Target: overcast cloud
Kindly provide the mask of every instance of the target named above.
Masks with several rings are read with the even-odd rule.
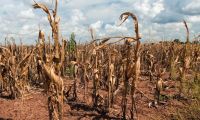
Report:
[[[170,40],[177,38],[184,40],[185,38],[185,30],[182,22],[184,18],[188,23],[191,34],[191,38],[196,35],[200,34],[200,0],[60,0],[59,7],[59,15],[61,18],[60,26],[60,30],[62,34],[62,37],[69,38],[70,33],[75,32],[77,39],[82,42],[90,40],[89,28],[95,29],[96,37],[102,37],[120,35],[130,35],[130,36],[134,34],[133,29],[132,20],[130,19],[126,22],[123,25],[119,26],[119,17],[122,12],[130,11],[134,13],[138,16],[139,22],[140,34],[142,35],[143,41],[156,41],[165,39]],[[45,14],[40,10],[34,10],[31,5],[34,3],[32,0],[1,0],[0,15],[0,43],[4,41],[5,37],[14,37],[18,43],[20,38],[25,43],[30,44],[34,44],[37,37],[39,26],[47,35],[51,35],[51,29],[48,22]],[[51,9],[53,0],[34,0],[47,4]]]

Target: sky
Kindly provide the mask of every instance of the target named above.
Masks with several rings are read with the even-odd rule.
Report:
[[[59,5],[58,14],[61,18],[60,25],[60,37],[68,39],[71,33],[74,32],[76,35],[76,40],[82,42],[91,40],[89,29],[92,28],[95,32],[97,38],[101,38],[111,36],[134,36],[132,20],[128,19],[125,23],[119,26],[120,22],[119,17],[121,13],[128,11],[134,13],[138,17],[139,23],[139,31],[143,41],[148,42],[153,42],[163,40],[172,40],[176,38],[180,39],[184,41],[186,36],[184,26],[182,22],[184,18],[187,22],[190,30],[190,36],[191,40],[196,34],[196,36],[200,34],[200,0],[59,0]],[[0,15],[0,43],[4,43],[5,38],[9,39],[13,37],[18,44],[20,39],[26,44],[34,44],[38,37],[37,37],[39,28],[45,32],[46,37],[51,34],[51,29],[48,22],[46,14],[41,10],[38,9],[36,10],[31,7],[35,3],[31,0],[1,0]],[[54,0],[34,0],[45,4],[50,8],[53,8]]]

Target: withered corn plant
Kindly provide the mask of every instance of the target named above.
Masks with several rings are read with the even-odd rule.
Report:
[[[185,44],[173,42],[167,42],[147,44],[141,44],[139,32],[138,19],[133,13],[127,12],[120,14],[120,20],[124,23],[130,16],[133,20],[134,36],[132,37],[117,36],[98,39],[95,38],[94,30],[90,29],[92,41],[84,44],[77,44],[75,40],[75,33],[71,34],[69,41],[63,38],[61,44],[59,40],[61,41],[59,30],[59,18],[57,14],[58,4],[58,0],[55,0],[55,4],[54,9],[49,9],[46,5],[35,2],[33,8],[42,10],[46,13],[52,32],[52,36],[45,40],[45,31],[39,30],[38,39],[36,46],[26,46],[21,42],[19,46],[16,45],[14,40],[5,39],[5,45],[0,47],[0,96],[7,95],[12,98],[23,97],[25,93],[29,91],[29,87],[31,84],[43,88],[48,96],[48,101],[49,119],[54,120],[63,120],[63,99],[71,107],[80,105],[80,109],[85,109],[85,107],[98,114],[105,117],[112,115],[115,115],[115,108],[120,109],[118,100],[121,100],[121,107],[122,113],[116,113],[124,119],[139,119],[136,104],[136,94],[138,99],[140,98],[139,93],[143,97],[147,98],[147,102],[164,103],[160,96],[169,96],[162,94],[172,87],[164,84],[168,82],[168,80],[175,79],[176,71],[179,67],[179,91],[174,91],[180,94],[184,93],[186,80],[187,76],[193,72],[195,83],[199,82],[199,72],[200,50],[199,45],[189,44],[189,32],[186,21],[183,22],[187,31],[187,40]],[[152,98],[149,98],[144,92],[140,90],[140,86],[137,88],[140,79],[149,84],[144,88],[152,91],[148,91]],[[199,93],[196,95],[190,95],[193,97],[198,97]],[[51,39],[53,39],[53,44],[51,44]],[[187,93],[191,92],[192,87]],[[74,110],[69,112],[73,114]],[[176,88],[175,84],[172,88]]]
[[[148,72],[149,78],[152,83],[153,80],[153,76],[154,78],[153,74],[155,71],[155,66],[156,62],[154,57],[155,56],[151,54],[147,51],[146,55],[147,55],[146,61],[147,61],[148,68]]]
[[[38,3],[34,1],[36,3],[33,6],[33,8],[38,9],[42,9],[47,15],[48,20],[52,30],[52,36],[54,40],[55,54],[55,56],[58,60],[60,57],[60,51],[59,36],[59,26],[60,18],[61,17],[57,16],[58,0],[55,0],[55,5],[53,11],[52,9],[52,14],[49,9],[46,5],[39,3]]]
[[[127,81],[131,78],[128,75],[129,69],[128,69],[130,64],[131,46],[131,42],[136,41],[136,45],[134,51],[134,60],[133,65],[134,63],[133,72],[131,76],[132,77],[131,90],[131,119],[136,119],[134,118],[138,119],[137,114],[136,104],[135,97],[136,81],[138,81],[138,80],[140,73],[140,42],[141,36],[140,38],[139,31],[138,22],[137,17],[133,14],[129,12],[125,12],[120,15],[120,20],[124,19],[123,20],[122,23],[130,16],[133,20],[134,21],[133,23],[135,31],[135,35],[136,35],[134,39],[128,39],[126,40],[127,50],[127,56],[125,76],[125,80]],[[125,118],[125,114],[124,112],[123,118]],[[125,100],[126,102],[126,98],[124,98]],[[126,87],[128,86],[124,86]],[[124,88],[126,89],[128,88]],[[126,95],[126,92],[125,93]]]
[[[1,46],[0,49],[0,68],[1,74],[0,72],[1,82],[1,93],[4,93],[3,96],[13,99],[21,97],[23,97],[25,90],[29,91],[28,86],[30,81],[28,81],[30,76],[30,73],[29,75],[31,65],[30,63],[33,56],[33,53],[35,49],[30,49],[26,47],[23,48],[22,46],[17,47],[14,41],[13,40],[13,44],[9,43],[8,39],[6,43],[7,44],[6,47]],[[26,48],[26,52],[19,54],[22,50],[22,49],[25,50]]]
[[[162,66],[157,66],[157,68],[155,68],[157,80],[156,81],[155,97],[155,104],[156,102],[159,106],[160,100],[161,91],[162,91],[164,87],[163,88],[164,84],[164,80],[163,82],[162,76],[165,74],[166,70],[167,69],[160,67]]]
[[[178,49],[178,44],[180,43],[171,43],[171,45],[169,49],[167,54],[169,57],[169,61],[168,61],[170,66],[169,70],[170,68],[170,78],[174,80],[176,77],[177,66],[179,58],[179,55],[181,50]]]
[[[179,69],[180,76],[179,77],[180,84],[179,89],[179,95],[180,97],[182,93],[183,95],[183,87],[184,87],[183,85],[186,79],[186,73],[187,71],[190,67],[190,57],[189,53],[190,55],[189,46],[190,46],[189,39],[189,31],[186,21],[184,20],[183,22],[186,29],[186,33],[187,37],[186,38],[186,42],[183,49],[183,56],[182,65]]]
[[[60,18],[57,16],[58,0],[56,0],[54,9],[51,14],[49,9],[46,5],[39,3],[38,3],[34,1],[35,3],[33,6],[33,8],[38,9],[42,9],[47,15],[49,23],[52,29],[52,37],[54,41],[54,46],[55,48],[52,54],[55,54],[53,55],[49,55],[52,56],[48,62],[45,59],[44,61],[45,56],[44,52],[40,52],[43,51],[44,47],[43,42],[44,44],[44,35],[41,34],[41,31],[38,38],[41,39],[40,46],[41,46],[39,50],[40,56],[38,60],[39,64],[44,72],[43,72],[46,76],[46,82],[49,83],[48,86],[49,96],[48,100],[49,112],[50,119],[57,119],[62,120],[63,114],[63,80],[60,75],[61,75],[61,67],[62,67],[64,63],[65,49],[65,43],[63,39],[62,50],[62,54],[60,54],[59,34],[59,24]]]
[[[108,73],[108,80],[109,78],[108,82],[109,80],[108,86],[109,84],[108,97],[108,102],[109,108],[112,107],[113,103],[113,98],[114,96],[113,95],[115,82],[116,77],[115,79],[115,75],[114,71],[115,73],[114,69],[115,71],[114,61],[115,63],[114,56],[115,58],[114,54],[110,54],[108,60],[109,58],[108,65],[109,70]]]

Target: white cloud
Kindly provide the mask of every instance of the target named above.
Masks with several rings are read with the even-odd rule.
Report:
[[[128,29],[126,25],[127,25],[128,22],[129,24],[129,19],[128,21],[119,26],[119,22],[116,21],[113,25],[111,24],[106,24],[104,30],[105,28],[105,32],[108,34],[111,34],[112,35],[117,33],[121,35],[122,35],[126,34],[127,36],[127,34],[130,35]]]
[[[152,17],[156,17],[154,16],[160,13],[160,12],[164,10],[163,0],[158,0],[157,2],[153,3],[152,11],[153,11]]]
[[[79,24],[80,21],[82,21],[86,19],[83,13],[78,9],[74,9],[72,12],[71,20],[73,25],[75,25]]]
[[[138,1],[134,2],[132,6],[137,12],[140,16],[139,17],[143,19],[147,19],[152,18],[156,16],[158,14],[163,10],[164,10],[163,0],[144,0],[142,1]]]
[[[106,32],[109,33],[122,32],[126,32],[128,29],[124,26],[119,26],[107,24],[106,23],[105,28]]]
[[[102,27],[103,23],[103,21],[98,21],[90,25],[91,28],[98,32]]]
[[[187,6],[183,6],[182,10],[187,13],[192,14],[200,14],[200,1],[198,0],[194,0],[192,1],[187,4],[185,5]]]
[[[68,0],[67,4],[65,5],[68,7],[78,9],[85,8],[86,10],[89,6],[101,4],[106,2],[108,0]]]
[[[91,39],[88,29],[90,27],[94,28],[98,37],[106,36],[131,35],[134,33],[132,21],[133,20],[129,19],[119,27],[119,17],[121,13],[128,11],[133,12],[138,17],[139,23],[140,32],[144,40],[148,40],[151,33],[151,39],[162,39],[163,37],[167,39],[180,38],[185,39],[185,30],[182,21],[184,18],[188,22],[191,35],[199,33],[200,29],[200,4],[199,0],[156,0],[59,0],[59,15],[61,18],[60,27],[61,35],[68,38],[71,32],[75,32],[76,38],[84,41]],[[35,31],[37,32],[39,24],[46,34],[51,34],[51,28],[49,25],[46,14],[40,10],[33,10],[31,5],[34,3],[33,1],[23,0],[18,1],[14,0],[7,0],[1,2],[0,13],[0,36],[5,36],[9,33],[26,34],[28,35],[22,35],[23,39],[31,39],[30,43],[37,39],[37,33],[31,31]],[[53,0],[35,0],[41,2],[48,5],[48,7],[53,8]]]
[[[200,23],[200,15],[196,16],[191,16],[188,18],[190,22],[191,22],[198,23],[196,22]]]
[[[24,18],[34,18],[35,16],[34,12],[33,14],[33,9],[29,8],[29,9],[21,11],[19,14],[19,17]]]

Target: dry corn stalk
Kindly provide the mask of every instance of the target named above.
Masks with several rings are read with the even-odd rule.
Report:
[[[51,15],[49,8],[45,5],[40,3],[38,3],[34,1],[36,3],[33,6],[33,8],[38,9],[38,8],[43,10],[47,15],[48,20],[50,25],[52,29],[52,36],[54,40],[55,50],[55,57],[58,59],[60,59],[60,54],[59,50],[60,52],[59,41],[59,27],[60,17],[57,16],[57,12],[58,0],[55,0],[55,7]]]
[[[134,27],[135,31],[136,37],[135,36],[136,45],[134,53],[134,68],[132,76],[133,77],[132,81],[131,92],[131,98],[132,102],[131,107],[131,119],[136,119],[134,118],[138,119],[137,114],[137,112],[135,100],[135,94],[136,80],[137,82],[139,77],[140,71],[140,50],[139,52],[140,48],[140,41],[141,37],[139,35],[138,21],[136,16],[133,14],[129,12],[125,12],[120,15],[120,19],[122,20],[123,19],[122,23],[130,16],[133,20],[133,24],[135,28]],[[126,69],[127,69],[129,65],[128,63],[130,60],[130,50],[131,42],[135,41],[133,40],[128,39],[126,42],[128,46],[127,57],[127,64]],[[125,79],[129,79],[127,75],[125,75]],[[128,70],[126,70],[126,73],[128,73]],[[135,111],[135,115],[134,113]]]
[[[109,86],[108,91],[108,106],[109,108],[112,107],[113,101],[113,90],[115,82],[114,73],[114,63],[112,62],[114,62],[111,55],[109,55],[109,62],[108,60],[109,64],[108,62],[109,65],[108,70],[109,68],[108,73],[108,88]]]
[[[2,47],[0,47],[1,55],[5,56],[3,57],[1,57],[1,74],[0,72],[3,82],[2,84],[4,88],[7,86],[6,90],[9,87],[10,94],[9,97],[13,99],[17,97],[23,96],[23,93],[28,82],[28,75],[31,58],[33,54],[34,49],[29,51],[31,52],[25,54],[25,57],[22,58],[22,60],[17,60],[17,56],[20,54],[16,54],[14,50],[15,49],[15,45],[13,42],[14,46],[9,44],[9,49]],[[5,79],[7,81],[4,83]]]
[[[43,59],[41,60],[46,61],[45,54],[45,36],[43,31],[39,30],[39,36],[38,41],[39,39],[38,43],[39,41],[39,53],[40,59]]]
[[[57,15],[58,0],[55,0],[55,6],[53,11],[51,14],[49,8],[45,5],[34,1],[35,3],[32,8],[39,9],[37,8],[41,9],[47,14],[48,20],[52,30],[52,37],[54,40],[55,52],[54,50],[55,55],[54,57],[52,60],[48,60],[50,63],[45,63],[47,62],[45,59],[45,62],[42,56],[45,56],[44,53],[41,53],[42,49],[38,50],[40,51],[41,60],[38,61],[44,72],[47,77],[46,76],[46,80],[51,80],[49,81],[45,81],[51,84],[48,84],[48,88],[50,88],[52,89],[51,94],[49,97],[49,105],[50,119],[57,119],[62,120],[63,112],[63,81],[61,77],[59,76],[61,72],[61,68],[64,62],[65,48],[65,41],[63,41],[62,48],[62,54],[60,57],[60,53],[59,34],[59,23],[60,19]],[[43,39],[42,42],[44,42],[44,37],[44,36],[40,31],[39,38],[42,39]],[[56,64],[54,66],[50,67],[49,68],[52,61]],[[44,47],[44,45],[40,44],[40,46]],[[54,89],[56,93],[54,95]],[[53,112],[52,110],[51,108],[53,108]]]
[[[190,60],[189,49],[188,51],[189,47],[189,43],[190,45],[189,40],[189,31],[186,21],[184,20],[183,22],[185,26],[186,30],[186,36],[187,34],[186,41],[186,42],[183,49],[183,62],[182,67],[179,68],[180,77],[179,78],[180,83],[179,90],[179,95],[180,97],[182,93],[183,95],[183,84],[185,80],[186,71],[189,69],[190,65]]]
[[[163,85],[164,81],[163,82],[162,76],[165,74],[166,70],[167,69],[163,68],[161,70],[160,66],[157,65],[156,67],[156,71],[155,69],[157,78],[156,85],[156,89],[155,93],[156,101],[159,105],[160,101],[160,93],[163,89]]]

